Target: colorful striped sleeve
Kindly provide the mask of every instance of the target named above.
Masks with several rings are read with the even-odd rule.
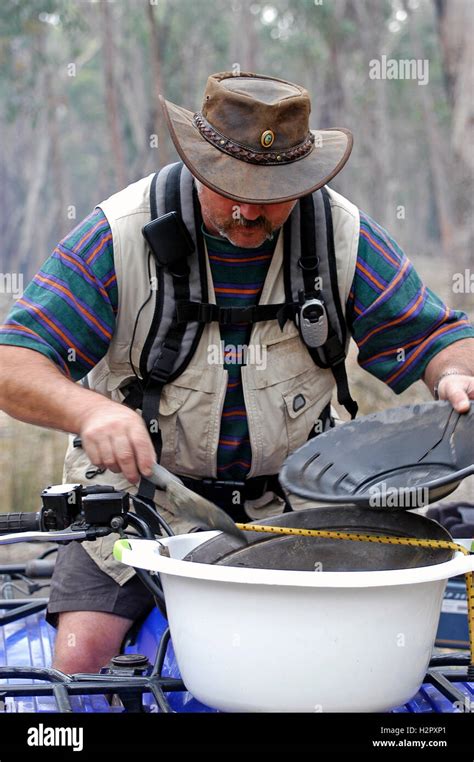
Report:
[[[117,308],[117,286],[114,266],[112,236],[107,220],[101,210],[96,209],[68,234],[57,246],[11,309],[4,324],[0,326],[0,344],[26,347],[40,352],[56,363],[62,372],[73,380],[80,380],[93,368],[106,353],[114,331]]]
[[[474,337],[474,329],[463,312],[450,309],[423,283],[407,257],[390,235],[367,215],[360,212],[360,232],[356,270],[347,305],[347,318],[350,329],[359,349],[358,361],[360,366],[390,386],[396,393],[400,393],[421,378],[428,363],[437,353],[449,345],[461,339]]]

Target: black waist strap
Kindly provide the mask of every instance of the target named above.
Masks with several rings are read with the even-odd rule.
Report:
[[[249,522],[249,517],[244,510],[244,501],[249,500],[255,500],[261,497],[267,492],[272,492],[285,500],[284,512],[290,511],[291,507],[287,502],[277,475],[267,475],[248,479],[244,481],[233,481],[210,479],[195,479],[184,476],[179,476],[185,486],[214,503],[225,511],[235,522]]]
[[[287,306],[285,303],[258,305],[243,307],[221,307],[215,304],[209,303],[202,303],[187,301],[178,301],[176,304],[176,320],[178,324],[194,321],[201,323],[206,323],[217,322],[221,325],[228,325],[238,323],[247,323],[252,324],[256,322],[279,319]]]

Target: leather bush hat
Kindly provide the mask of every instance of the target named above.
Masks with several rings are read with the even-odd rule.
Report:
[[[159,96],[170,132],[178,154],[194,176],[211,189],[224,196],[237,201],[249,203],[275,203],[295,199],[308,194],[323,186],[343,168],[352,150],[352,134],[347,130],[337,128],[309,130],[309,118],[311,107],[309,93],[303,87],[281,79],[249,73],[222,72],[211,75],[207,82],[201,111],[194,113]]]

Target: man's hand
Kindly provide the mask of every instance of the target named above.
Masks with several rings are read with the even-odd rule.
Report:
[[[141,473],[146,476],[151,475],[151,466],[155,459],[155,452],[147,429],[141,418],[136,412],[81,386],[64,377],[52,361],[36,351],[20,347],[0,346],[0,409],[14,417],[27,422],[76,434],[80,434],[85,452],[94,465],[107,467],[116,472],[122,472],[131,483],[136,483]]]
[[[116,473],[122,473],[132,483],[138,483],[141,474],[147,476],[151,475],[151,467],[156,459],[155,451],[143,420],[137,413],[117,403],[109,401],[104,401],[92,408],[90,412],[82,416],[81,424],[79,432],[82,442],[82,446],[92,463],[99,467],[104,467]]]
[[[423,380],[433,394],[437,393],[438,399],[448,400],[459,414],[468,412],[470,405],[470,400],[474,398],[474,339],[470,338],[457,341],[435,355],[426,366]]]
[[[453,374],[442,376],[437,385],[437,394],[439,399],[448,400],[457,412],[462,413],[468,412],[470,405],[470,400],[474,400],[474,376]]]

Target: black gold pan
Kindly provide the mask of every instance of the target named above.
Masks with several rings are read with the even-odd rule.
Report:
[[[458,414],[448,402],[433,402],[390,409],[339,425],[307,442],[287,458],[280,474],[280,481],[286,492],[309,500],[327,503],[350,504],[381,510],[403,510],[417,508],[440,499],[453,492],[463,479],[474,473],[474,404],[466,414]]]

